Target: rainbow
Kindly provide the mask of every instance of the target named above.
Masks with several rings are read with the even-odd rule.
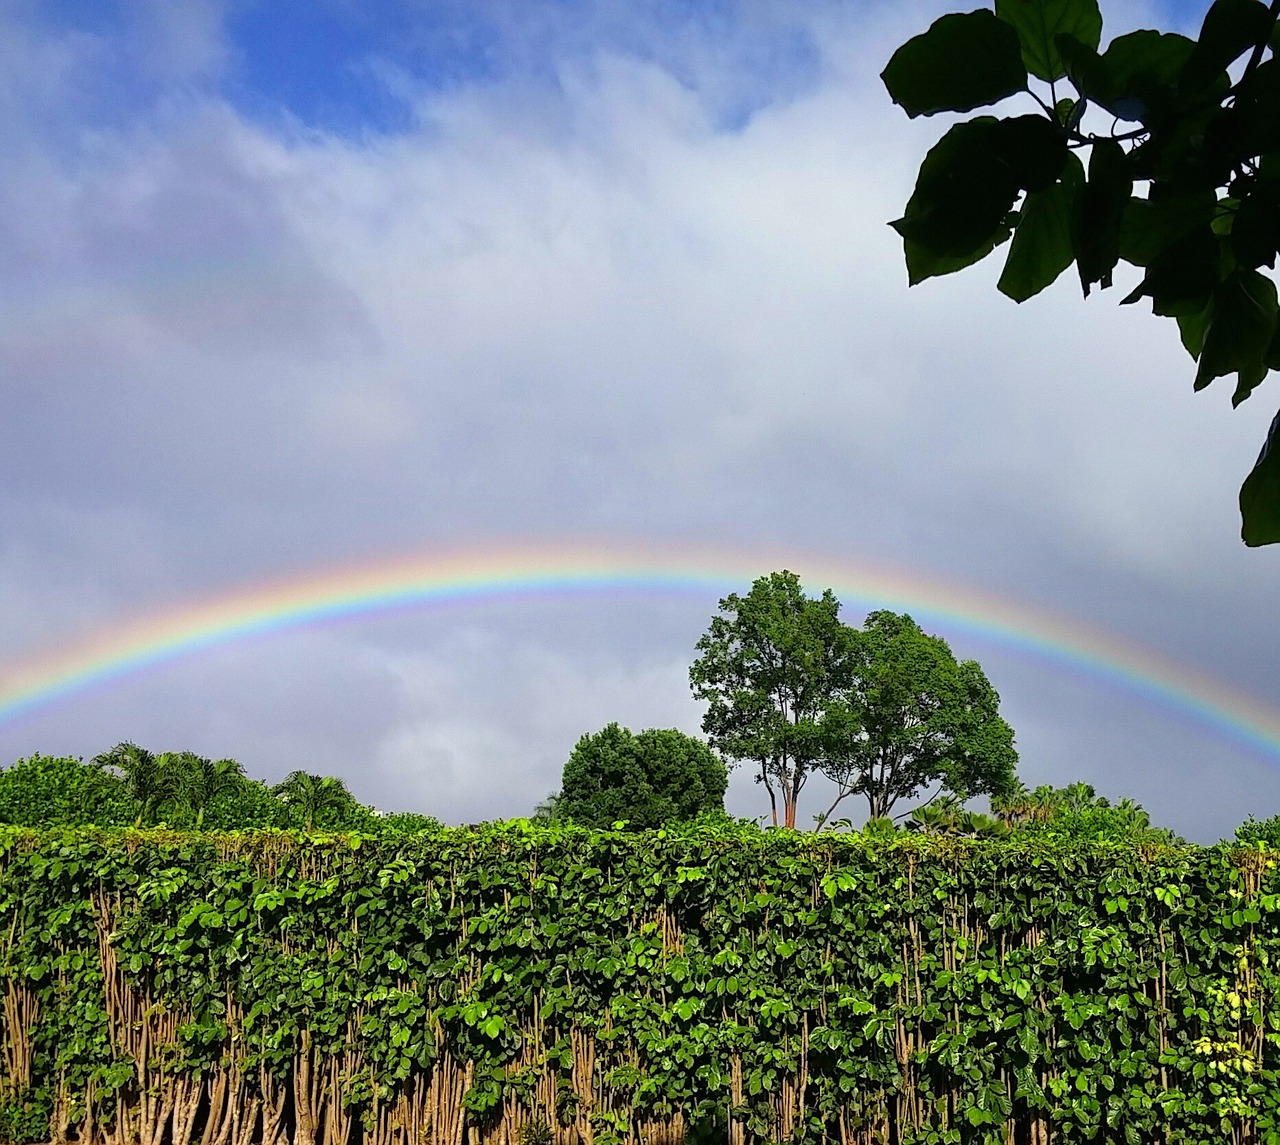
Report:
[[[809,592],[831,587],[847,610],[889,609],[908,613],[951,636],[963,635],[1136,695],[1274,761],[1280,761],[1280,713],[1180,665],[1078,623],[975,590],[899,569],[779,551],[700,547],[688,544],[506,544],[496,548],[407,555],[266,582],[129,620],[58,648],[0,664],[0,724],[72,695],[219,645],[401,609],[525,599],[538,600],[588,593],[707,596],[709,619],[716,599],[732,591],[745,592],[754,578],[770,570],[789,568],[800,574]]]

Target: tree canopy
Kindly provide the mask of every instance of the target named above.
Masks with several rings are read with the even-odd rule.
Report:
[[[1196,39],[1172,32],[1140,30],[1115,38],[1100,52],[1103,23],[1097,0],[996,0],[995,8],[945,15],[896,50],[881,76],[892,98],[912,117],[973,110],[1022,96],[1030,112],[1002,117],[985,114],[954,124],[925,156],[903,216],[891,224],[902,235],[909,280],[913,284],[967,267],[1009,242],[998,289],[1019,303],[1039,293],[1074,263],[1086,298],[1093,287],[1109,288],[1120,261],[1140,268],[1143,277],[1122,303],[1150,299],[1154,314],[1176,319],[1182,343],[1197,365],[1193,387],[1199,391],[1218,377],[1235,375],[1234,406],[1246,400],[1271,369],[1280,369],[1280,327],[1276,285],[1262,269],[1273,270],[1280,247],[1280,66],[1276,0],[1214,0]],[[1257,462],[1239,491],[1243,540],[1251,546],[1280,542],[1280,421],[1277,414]]]
[[[778,800],[781,796],[784,826],[795,827],[796,800],[810,775],[824,759],[834,722],[844,719],[836,698],[850,651],[850,631],[839,621],[839,603],[828,588],[820,598],[805,597],[797,574],[784,570],[757,579],[745,597],[733,593],[719,602],[719,612],[696,647],[701,654],[689,670],[694,696],[709,703],[702,726],[713,747],[732,759],[753,761],[758,767],[756,780],[768,790],[774,826],[778,825]]]
[[[614,722],[595,734],[581,736],[564,767],[561,790],[549,814],[588,826],[606,828],[623,819],[634,828],[652,828],[694,819],[705,813],[721,811],[729,773],[724,762],[703,742],[674,729],[649,729],[636,734]]]
[[[846,717],[845,731],[830,742],[823,770],[837,785],[838,793],[831,810],[848,795],[861,794],[867,799],[871,819],[888,815],[896,803],[936,784],[962,802],[982,794],[999,796],[1013,788],[1017,758],[1012,727],[999,715],[999,696],[975,660],[957,661],[945,639],[924,633],[910,616],[881,610],[868,614],[863,628],[849,640],[852,650],[839,698]]]
[[[896,802],[936,783],[962,801],[983,794],[998,794],[1012,787],[1017,759],[1011,727],[998,715],[999,698],[976,661],[957,662],[945,640],[925,634],[911,618],[886,611],[871,612],[861,630],[840,621],[838,601],[829,588],[818,599],[805,596],[796,574],[785,571],[758,578],[745,598],[734,593],[720,602],[720,612],[696,646],[701,654],[689,672],[695,696],[709,703],[702,727],[715,747],[731,758],[753,760],[770,796],[774,825],[778,824],[777,796],[781,794],[784,826],[794,827],[798,796],[811,774],[822,772],[837,785],[836,798],[817,821],[825,824],[840,801],[855,793],[867,797],[871,818],[885,817]]]

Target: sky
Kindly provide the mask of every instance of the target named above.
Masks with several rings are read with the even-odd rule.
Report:
[[[1245,817],[1280,813],[1280,736],[1254,743],[1193,707],[1210,692],[1280,728],[1279,551],[1241,545],[1235,497],[1276,409],[1268,386],[1233,412],[1228,381],[1197,395],[1173,324],[1118,302],[1128,282],[1084,300],[1070,275],[1021,307],[995,293],[998,261],[908,290],[895,219],[942,122],[906,119],[877,79],[894,48],[947,9],[932,2],[325,0],[284,5],[245,0],[12,0],[0,5],[0,378],[0,670],[86,648],[146,619],[183,615],[203,601],[399,561],[449,560],[500,573],[534,549],[572,575],[583,552],[638,551],[672,572],[671,583],[468,595],[223,641],[56,696],[0,721],[0,764],[35,753],[91,756],[122,740],[236,760],[273,783],[294,769],[340,775],[362,801],[457,822],[526,815],[555,787],[574,742],[608,723],[700,731],[687,671],[720,597],[787,566],[815,593],[881,568],[923,625],[984,666],[1015,732],[1026,784],[1086,782],[1198,842],[1227,837]],[[1206,4],[1104,3],[1108,36],[1139,27],[1196,29]],[[1001,615],[1110,653],[1071,663],[996,629]],[[1150,659],[1185,694],[1155,695],[1114,666],[1120,646]],[[768,803],[746,764],[733,772],[727,806],[736,815],[764,816]],[[926,583],[986,606],[945,613]],[[801,824],[827,805],[817,781],[801,795]],[[844,600],[851,623],[878,602]]]

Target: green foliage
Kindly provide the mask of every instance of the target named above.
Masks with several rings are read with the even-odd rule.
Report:
[[[727,766],[706,744],[675,729],[651,729],[635,734],[613,722],[597,733],[580,737],[564,767],[561,791],[555,801],[554,818],[602,829],[624,819],[633,828],[654,828],[697,818],[701,814],[723,810],[723,800],[728,780]]]
[[[438,819],[415,813],[382,814],[354,800],[340,779],[296,773],[274,789],[255,779],[246,778],[242,765],[231,759],[212,761],[190,752],[155,753],[125,741],[86,764],[79,760],[35,755],[0,771],[0,822],[21,826],[141,826],[162,823],[173,828],[218,831],[298,828],[400,835],[438,828]]]
[[[289,816],[289,825],[309,831],[316,829],[335,831],[374,829],[377,814],[358,802],[350,793],[341,778],[312,774],[296,769],[273,789],[273,793],[286,808]]]
[[[1180,845],[1186,842],[1167,828],[1152,827],[1148,813],[1134,801],[1125,798],[1113,806],[1107,798],[1098,796],[1090,784],[1074,783],[1059,789],[1044,784],[1029,792],[1021,783],[992,800],[992,805],[1003,821],[1021,833],[1071,842],[1111,842],[1115,843]]]
[[[239,835],[0,830],[0,989],[19,1018],[0,1033],[0,1138],[216,1139],[214,1093],[227,1094],[247,1139],[277,1139],[264,1124],[278,1106],[282,1138],[302,1141],[305,1105],[337,1135],[385,1140],[515,1140],[592,1139],[604,1145],[666,1139],[681,1124],[731,1140],[812,1142],[894,1140],[904,1145],[1023,1140],[1147,1142],[1270,1141],[1280,1134],[1280,1033],[1276,1027],[1280,917],[1280,875],[1267,853],[1251,849],[1064,844],[1018,834],[989,842],[907,832],[818,836],[721,826],[610,833],[521,821],[471,830],[441,829],[394,840],[268,832]],[[187,1107],[195,1119],[183,1136],[172,1121]]]
[[[892,98],[913,116],[966,111],[1019,94],[1036,105],[1029,115],[975,117],[952,125],[925,157],[903,217],[892,224],[901,235],[911,284],[973,264],[1013,236],[999,282],[999,290],[1020,303],[1040,292],[1074,262],[1086,297],[1095,285],[1107,289],[1121,260],[1143,269],[1142,280],[1123,302],[1150,298],[1154,314],[1177,319],[1183,345],[1197,362],[1196,390],[1223,376],[1236,376],[1233,405],[1246,400],[1271,369],[1280,369],[1280,307],[1271,271],[1280,252],[1280,59],[1276,55],[1278,6],[1254,0],[1214,0],[1196,39],[1145,29],[1115,38],[1101,53],[1102,18],[1096,0],[996,0],[995,9],[943,16],[896,51],[881,76]],[[1241,490],[1242,536],[1249,546],[1280,542],[1280,451],[1271,448],[1280,417]],[[1077,156],[1088,153],[1087,173]]]
[[[377,832],[381,837],[388,838],[395,836],[413,835],[436,832],[444,826],[436,817],[413,812],[382,813],[377,822]]]
[[[96,764],[87,764],[76,758],[42,756],[38,753],[0,771],[0,822],[20,826],[78,825],[121,826],[133,822],[136,814],[130,795],[120,780]]]
[[[819,826],[830,825],[833,811],[850,794],[866,796],[872,818],[886,816],[895,803],[936,782],[963,801],[980,794],[999,794],[1012,786],[1017,759],[1011,727],[998,715],[999,698],[976,661],[957,662],[945,640],[925,634],[910,616],[880,610],[868,614],[863,630],[839,622],[839,603],[829,589],[818,600],[806,597],[795,574],[785,571],[756,579],[745,599],[734,594],[720,602],[720,612],[697,645],[700,655],[689,672],[695,696],[709,703],[703,726],[714,746],[732,758],[753,760],[770,796],[774,826],[778,826],[776,792],[782,792],[785,826],[794,828],[796,800],[810,774],[819,770],[837,785],[836,799],[816,818]]]
[[[838,796],[832,807],[849,794],[865,795],[871,818],[886,816],[896,803],[937,782],[962,802],[982,794],[998,795],[1013,788],[1017,756],[1012,728],[999,715],[999,698],[976,661],[957,662],[946,641],[924,633],[910,616],[875,610],[867,616],[863,629],[853,633],[840,698],[846,724],[832,739],[821,769],[837,784]]]
[[[999,819],[964,809],[957,799],[944,797],[918,808],[914,809],[907,824],[909,829],[923,833],[970,838],[1001,838],[1010,834],[1011,828]]]
[[[1260,822],[1251,816],[1235,830],[1235,838],[1238,842],[1250,844],[1262,843],[1271,848],[1280,849],[1280,813]]]
[[[756,779],[768,790],[774,826],[778,826],[777,797],[782,796],[784,826],[794,827],[797,796],[825,753],[850,642],[850,631],[838,619],[839,603],[828,588],[819,599],[805,597],[797,575],[786,570],[756,579],[745,598],[733,593],[719,602],[719,612],[696,647],[700,654],[689,671],[695,697],[709,704],[702,726],[713,747],[730,759],[754,761],[758,768]]]

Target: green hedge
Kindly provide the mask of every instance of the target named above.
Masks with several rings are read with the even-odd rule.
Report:
[[[1280,1142],[1280,1013],[1276,1001],[1280,878],[1266,849],[1089,847],[902,837],[886,840],[707,827],[661,832],[598,832],[520,822],[385,840],[269,832],[202,836],[156,832],[0,830],[0,974],[4,995],[0,1097],[0,1138],[223,1145],[370,1142],[486,1145],[764,1139],[842,1142]]]

